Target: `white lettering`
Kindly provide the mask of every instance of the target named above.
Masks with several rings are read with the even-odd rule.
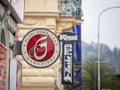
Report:
[[[72,45],[70,44],[65,44],[64,47],[64,80],[67,82],[72,82]]]
[[[71,55],[73,54],[69,52],[72,52],[72,45],[70,44],[65,44],[64,47],[65,51],[64,49],[64,54],[67,55]]]
[[[66,81],[72,82],[72,80],[68,72],[67,74],[64,78],[65,82]]]
[[[78,40],[77,35],[73,36],[64,35],[60,35],[60,40],[64,40],[69,41],[74,40]]]
[[[46,54],[47,56],[48,45],[47,47],[47,42],[42,43],[38,44],[39,42],[43,40],[47,40],[48,36],[45,36],[39,39],[38,40],[37,42],[36,40],[35,46],[31,48],[29,52],[29,56],[32,57],[33,57],[37,60],[43,60],[41,59],[45,58]],[[38,56],[37,54],[38,52],[38,46],[42,48],[45,48],[45,51],[43,55],[42,56]],[[33,56],[31,54],[31,52],[33,52]]]
[[[65,63],[64,73],[64,77],[65,81],[66,81],[72,82],[72,66],[71,62],[72,64],[71,60],[72,56],[67,56],[67,60],[66,58],[64,63]]]

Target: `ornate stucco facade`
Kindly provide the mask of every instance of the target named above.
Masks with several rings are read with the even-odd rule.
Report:
[[[61,17],[60,14],[60,6],[59,4],[60,0],[25,0],[25,9],[24,20],[23,24],[20,24],[18,25],[20,29],[20,40],[22,40],[22,39],[26,33],[30,31],[35,28],[46,28],[52,31],[58,35],[62,32],[67,30],[67,31],[71,30],[74,25],[81,24],[82,22],[82,20],[81,19],[77,19],[74,17]],[[63,86],[61,83],[61,57],[59,57],[57,61],[51,66],[46,68],[41,69],[39,68],[35,68],[30,66],[25,62],[21,56],[16,57],[21,60],[23,68],[22,73],[23,71],[23,77],[22,81],[23,85],[22,84],[23,88],[22,90],[63,90]]]

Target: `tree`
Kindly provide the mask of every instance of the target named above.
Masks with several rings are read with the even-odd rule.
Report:
[[[96,90],[97,90],[97,58],[92,57],[89,61],[88,59],[84,64],[83,62],[82,69],[82,90],[94,90],[95,86],[96,88]],[[118,80],[118,79],[114,74],[114,69],[110,68],[110,66],[106,63],[102,62],[104,63],[101,62],[101,89],[107,89],[116,90],[120,90],[120,80]]]

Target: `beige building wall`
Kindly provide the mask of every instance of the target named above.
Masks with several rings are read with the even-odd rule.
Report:
[[[22,40],[22,39],[26,33],[30,31],[35,28],[47,28],[52,31],[58,35],[62,32],[66,30],[71,30],[71,29],[74,25],[79,24],[83,21],[81,20],[75,20],[77,19],[73,17],[71,18],[61,18],[60,15],[58,1],[61,1],[59,0],[25,0],[25,15],[23,24],[19,24],[20,32],[20,40]],[[22,70],[23,76],[22,83],[23,89],[21,90],[63,90],[63,85],[61,83],[61,58],[59,57],[58,59],[53,65],[46,68],[35,68],[30,66],[23,60],[22,56],[17,56],[17,58],[21,60],[23,70],[22,68]]]

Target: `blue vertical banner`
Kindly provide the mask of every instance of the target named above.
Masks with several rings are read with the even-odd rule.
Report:
[[[81,70],[81,25],[80,24],[73,27],[73,32],[78,35],[79,39],[79,41],[75,43],[74,47],[75,45],[74,49],[75,47],[75,49],[74,53],[75,51],[74,56],[75,60],[74,61],[74,81],[73,88],[79,90],[81,90],[82,77]],[[81,3],[82,5],[81,0],[75,0],[76,2],[75,1],[76,11],[76,17],[77,19],[81,19]]]
[[[76,18],[79,19],[81,18],[81,0],[74,0],[73,2],[76,9],[75,10],[76,14]]]
[[[75,46],[74,49],[75,47],[74,59],[75,57],[74,64],[74,83],[73,87],[74,89],[78,89],[81,90],[81,81],[82,83],[81,76],[82,78],[81,73],[81,25],[77,25],[73,27],[73,32],[78,35],[79,39],[80,40],[76,42],[74,46]]]
[[[81,62],[81,25],[77,25],[73,27],[73,32],[78,35],[80,39],[78,40],[80,41],[76,42],[75,48],[76,52],[75,54],[76,56],[75,57],[76,61],[74,62]]]

